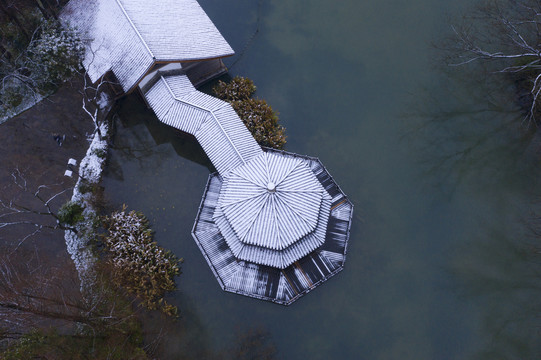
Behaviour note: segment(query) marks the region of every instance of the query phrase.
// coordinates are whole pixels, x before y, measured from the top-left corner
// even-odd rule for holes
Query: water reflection
[[[455,280],[445,285],[455,289],[458,296],[476,311],[472,313],[479,326],[474,331],[479,334],[472,359],[506,359],[511,358],[532,359],[541,357],[538,329],[541,310],[541,258],[530,242],[539,243],[539,235],[532,236],[530,214],[533,198],[538,197],[539,171],[538,149],[535,145],[535,129],[528,129],[522,125],[523,116],[513,100],[517,95],[512,79],[490,73],[480,65],[467,68],[439,68],[445,90],[436,92],[433,87],[428,87],[421,98],[422,104],[416,103],[403,118],[404,129],[401,138],[416,149],[422,174],[420,179],[431,192],[442,192],[451,204],[462,212],[449,220],[449,230],[455,233],[446,250],[449,261],[444,267]],[[471,229],[466,235],[463,229]]]
[[[114,153],[119,159],[113,158],[113,161],[137,160],[141,167],[150,166],[155,169],[160,167],[169,156],[167,148],[158,146],[166,144],[172,146],[176,154],[188,160],[203,165],[213,172],[214,169],[203,150],[194,137],[179,131],[175,131],[158,121],[153,112],[145,106],[143,99],[136,93],[125,98],[120,102],[115,119],[115,126],[121,126],[124,131],[130,131],[130,136],[116,137],[113,145]],[[118,169],[119,165],[110,167]]]
[[[426,88],[403,115],[403,133],[401,138],[415,148],[424,171],[422,176],[438,188],[453,192],[462,184],[475,185],[480,189],[485,189],[489,185],[504,184],[523,189],[529,183],[533,168],[538,163],[533,157],[534,151],[529,145],[535,131],[522,125],[522,116],[517,104],[512,101],[516,96],[516,90],[511,78],[491,73],[481,66],[474,66],[457,68],[444,65],[437,69],[442,76],[438,85],[439,91],[435,92],[433,86]]]
[[[538,252],[534,251],[525,239],[524,229],[517,229],[516,222],[507,222],[507,231],[482,224],[482,219],[477,219],[480,225],[476,240],[472,238],[467,250],[463,251],[461,257],[454,254],[451,269],[461,280],[459,292],[467,301],[471,301],[484,310],[479,315],[479,331],[485,336],[479,340],[479,350],[474,357],[480,359],[538,359],[541,355],[541,345],[539,341],[539,318],[541,314],[541,260]],[[539,238],[533,240],[538,242]]]
[[[171,139],[150,124],[156,118],[134,97],[121,104],[119,125],[112,157],[123,181],[108,176],[104,181],[108,193],[118,205],[128,201],[131,208],[143,211],[151,220],[158,242],[185,259],[177,305],[186,311],[187,321],[202,340],[194,340],[194,356],[205,356],[208,346],[223,350],[235,341],[235,329],[247,330],[259,323],[271,334],[282,358],[406,359],[459,359],[477,356],[488,358],[494,349],[509,357],[536,352],[520,352],[511,341],[498,339],[498,333],[533,350],[536,346],[535,308],[526,322],[514,323],[510,332],[503,324],[526,317],[536,290],[522,291],[530,260],[517,255],[525,248],[523,228],[516,223],[528,213],[529,200],[538,182],[534,166],[522,157],[529,152],[513,104],[498,89],[483,85],[487,78],[470,79],[471,75],[460,71],[451,76],[427,66],[434,50],[427,45],[443,27],[444,13],[471,4],[470,0],[443,3],[425,0],[416,2],[293,2],[265,1],[262,6],[261,31],[232,73],[253,78],[258,88],[257,96],[265,98],[279,113],[288,133],[288,150],[319,157],[356,205],[356,215],[363,214],[353,222],[346,270],[288,309],[222,292],[190,234],[209,169],[196,146],[177,138]],[[241,49],[252,33],[257,20],[257,4],[240,1],[223,2],[204,0],[201,4],[236,50]],[[169,344],[178,338],[174,332],[166,337]]]
[[[189,295],[181,292],[175,295],[175,300],[182,306],[180,318],[176,320],[169,319],[158,313],[147,314],[143,320],[144,325],[146,350],[154,357],[162,359],[196,359],[219,360],[249,360],[253,359],[264,360],[276,359],[278,353],[271,334],[261,325],[252,324],[247,328],[237,328],[234,332],[232,339],[222,348],[215,347],[216,340],[208,330],[208,326],[201,319],[197,306]]]

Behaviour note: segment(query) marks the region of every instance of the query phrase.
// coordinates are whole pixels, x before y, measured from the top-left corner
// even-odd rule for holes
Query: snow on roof
[[[68,23],[79,30],[87,41],[87,50],[83,63],[92,81],[96,81],[111,69],[125,91],[131,90],[149,70],[156,61],[178,61],[207,59],[232,55],[233,51],[203,10],[195,0],[161,0],[159,4],[145,0],[71,0],[62,11],[61,18],[64,23]]]
[[[207,59],[232,55],[234,52],[196,0],[161,0],[157,2],[145,0],[120,0],[127,14],[146,42],[157,60],[162,61]]]
[[[306,161],[298,158],[287,157],[274,153],[264,153],[246,164],[234,169],[228,174],[224,176],[217,207],[214,214],[214,219],[229,246],[237,258],[259,264],[283,268],[298,260],[323,244],[330,208],[330,197],[310,169]]]
[[[264,153],[229,103],[197,91],[180,66],[171,71],[156,71],[148,75],[141,88],[148,103],[162,122],[195,136],[219,173],[211,175],[192,234],[224,290],[230,291],[283,304],[289,304],[341,270],[344,264],[353,207],[318,160],[285,152],[266,149]],[[195,0],[161,0],[159,4],[146,0],[71,0],[61,15],[62,21],[76,27],[88,41],[84,64],[92,80],[96,81],[111,69],[126,92],[142,80],[157,61],[168,62],[216,58],[233,54],[232,50]]]

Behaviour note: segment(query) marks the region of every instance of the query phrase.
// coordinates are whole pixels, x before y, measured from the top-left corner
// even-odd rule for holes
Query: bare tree
[[[88,315],[90,309],[78,290],[77,279],[72,269],[65,268],[50,268],[42,264],[38,256],[33,256],[26,260],[22,260],[20,256],[15,256],[18,261],[14,262],[11,258],[15,252],[13,248],[8,256],[3,256],[0,260],[0,326],[7,324],[13,330],[23,334],[26,329],[37,326],[45,319],[51,319],[78,323],[91,324],[93,319]]]
[[[74,227],[62,221],[58,215],[58,210],[62,204],[66,201],[66,193],[72,190],[71,186],[66,188],[64,184],[40,185],[35,189],[31,190],[26,179],[19,169],[15,168],[11,174],[13,182],[4,187],[10,186],[13,187],[18,191],[12,191],[15,195],[10,199],[0,199],[0,230],[6,231],[8,228],[14,230],[12,233],[20,235],[15,246],[15,250],[19,248],[24,242],[30,238],[39,234],[46,229],[57,230],[55,229],[77,231]],[[20,231],[15,231],[16,227]]]
[[[65,349],[99,359],[112,357],[117,358],[126,352],[126,357],[132,358],[131,352],[136,352],[141,342],[136,340],[139,325],[130,301],[110,285],[107,269],[102,269],[99,283],[95,287],[93,296],[89,298],[83,296],[79,290],[79,282],[77,273],[67,258],[63,261],[43,259],[38,252],[20,252],[7,249],[4,253],[10,253],[10,256],[0,256],[0,345],[16,345],[18,339],[31,332],[39,331],[46,335],[52,328],[64,339],[56,345],[65,346],[66,341],[87,348],[75,349]],[[69,352],[61,358],[72,357]],[[54,337],[48,340],[45,335],[45,341],[55,341]]]
[[[541,0],[489,0],[463,19],[463,23],[452,28],[455,36],[453,40],[454,45],[452,58],[448,62],[453,66],[460,66],[476,62],[490,63],[494,67],[490,70],[495,73],[515,75],[515,79],[526,82],[529,93],[525,119],[526,125],[536,124],[539,110],[539,103],[541,92]]]
[[[86,71],[83,77],[84,77],[84,85],[82,91],[82,108],[89,116],[93,122],[100,139],[103,139],[103,135],[101,129],[101,127],[106,118],[110,104],[110,97],[107,92],[107,87],[113,83],[107,80],[103,76],[96,84],[92,84]]]

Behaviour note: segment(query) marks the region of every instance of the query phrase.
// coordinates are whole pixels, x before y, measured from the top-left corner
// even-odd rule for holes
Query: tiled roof
[[[194,238],[221,287],[226,291],[286,305],[290,304],[342,270],[345,262],[352,216],[353,206],[337,185],[318,159],[270,149],[263,149],[268,153],[284,158],[299,159],[306,163],[330,198],[328,209],[323,202],[321,215],[328,219],[324,227],[316,228],[316,232],[322,232],[323,244],[307,254],[298,254],[298,260],[283,268],[265,265],[240,259],[235,253],[235,248],[227,239],[228,233],[219,223],[225,217],[216,215],[219,211],[219,199],[224,179],[216,173],[210,176],[192,232]]]
[[[330,197],[318,181],[306,162],[299,158],[286,157],[275,153],[264,153],[244,165],[237,167],[223,177],[223,182],[217,207],[213,217],[233,252],[239,259],[283,269],[323,244],[330,206]]]

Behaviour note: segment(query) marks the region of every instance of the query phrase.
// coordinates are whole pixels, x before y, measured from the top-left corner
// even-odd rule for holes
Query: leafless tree
[[[35,60],[30,55],[27,47],[17,53],[13,54],[5,47],[1,45],[0,50],[3,55],[0,59],[0,72],[1,76],[0,89],[0,93],[6,93],[10,91],[15,92],[26,92],[36,99],[40,97],[40,84],[43,80],[43,76],[37,71],[30,71],[31,67],[38,67]],[[28,44],[32,44],[41,28],[37,27],[29,36]]]
[[[7,329],[15,330],[19,333],[23,333],[27,329],[36,326],[45,319],[50,319],[74,322],[87,323],[91,320],[83,314],[88,311],[88,307],[79,292],[76,284],[77,278],[72,276],[73,272],[66,269],[50,269],[41,264],[38,256],[33,256],[29,259],[21,261],[20,256],[15,263],[11,258],[15,252],[12,248],[9,256],[3,256],[0,260],[0,326],[7,328],[3,330],[4,335]]]
[[[89,116],[93,122],[100,139],[103,139],[101,130],[101,126],[105,121],[113,102],[111,101],[114,97],[111,90],[112,86],[118,86],[118,83],[110,79],[109,74],[103,75],[97,82],[93,83],[90,78],[88,69],[92,68],[94,62],[98,54],[101,50],[102,46],[101,44],[95,48],[92,48],[92,44],[88,44],[86,47],[85,59],[87,63],[83,75],[84,82],[82,92],[82,108]],[[81,34],[84,38],[85,34]]]
[[[106,271],[102,271],[101,281],[95,286],[93,297],[87,298],[79,290],[79,282],[77,273],[67,258],[63,261],[43,259],[37,251],[25,252],[2,249],[11,254],[0,256],[0,343],[9,344],[31,331],[39,330],[56,329],[64,336],[71,337],[104,338],[117,333],[121,343],[128,337],[132,336],[127,322],[135,320],[135,314],[132,310],[132,304],[110,287]]]
[[[12,184],[8,184],[4,187],[11,187],[17,190],[12,192],[13,197],[9,199],[0,199],[0,231],[7,231],[16,227],[20,230],[12,232],[20,235],[15,250],[19,248],[26,240],[40,233],[45,229],[54,229],[77,231],[75,228],[60,221],[57,213],[60,206],[65,200],[64,194],[72,190],[71,186],[66,188],[64,184],[40,185],[35,189],[30,189],[27,181],[22,172],[17,168],[10,174],[13,180]]]
[[[109,103],[109,96],[107,92],[107,86],[112,83],[103,77],[95,84],[92,85],[87,73],[85,71],[84,78],[84,85],[82,91],[82,108],[89,116],[93,122],[100,139],[103,139],[101,130],[101,126],[104,122],[107,115]]]
[[[541,91],[541,0],[488,0],[480,7],[465,17],[461,25],[452,26],[454,37],[452,41],[454,42],[453,55],[449,62],[453,66],[461,66],[476,62],[491,63],[493,73],[515,74],[515,79],[528,82],[529,96],[525,119],[527,125],[536,124]]]

